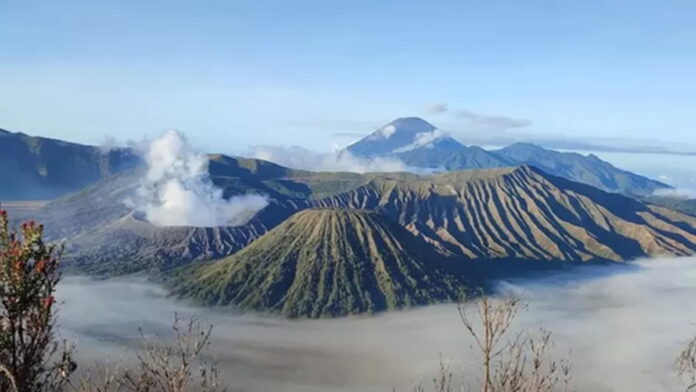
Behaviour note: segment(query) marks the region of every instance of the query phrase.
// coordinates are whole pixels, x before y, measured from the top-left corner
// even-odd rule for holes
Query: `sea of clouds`
[[[382,313],[376,316],[314,321],[291,321],[268,316],[236,315],[227,310],[202,309],[168,299],[163,288],[140,279],[92,280],[85,278],[70,277],[61,282],[60,336],[76,342],[81,363],[94,363],[108,356],[112,361],[132,359],[138,342],[138,326],[147,333],[164,334],[176,311],[183,316],[195,315],[215,325],[213,351],[222,364],[224,377],[236,391],[391,391],[393,387],[405,392],[420,382],[428,383],[437,368],[440,355],[450,362],[451,369],[469,385],[476,385],[477,360],[471,349],[471,341],[462,326],[455,305],[437,305],[406,311]],[[692,310],[696,291],[696,258],[641,260],[629,266],[585,267],[536,279],[500,282],[500,291],[523,295],[529,307],[518,317],[515,328],[536,328],[541,325],[553,332],[556,354],[564,357],[571,348],[577,386],[584,391],[683,391],[681,382],[672,369],[673,362],[683,344],[696,332],[696,312]]]

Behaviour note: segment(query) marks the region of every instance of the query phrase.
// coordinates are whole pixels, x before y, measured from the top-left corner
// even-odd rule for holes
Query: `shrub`
[[[203,359],[209,346],[212,327],[201,323],[194,318],[184,321],[175,316],[171,339],[162,339],[158,337],[148,337],[141,331],[142,348],[135,365],[129,368],[123,368],[106,365],[99,369],[93,369],[90,374],[80,380],[74,388],[75,392],[221,392],[225,390],[218,382],[218,371],[216,363]]]
[[[550,352],[553,344],[551,333],[542,328],[536,333],[531,333],[525,329],[513,331],[513,323],[523,304],[519,298],[513,296],[499,299],[493,299],[485,296],[472,303],[460,303],[459,313],[465,329],[475,342],[473,346],[480,359],[481,376],[474,387],[467,385],[463,381],[460,386],[455,380],[447,365],[441,361],[438,373],[432,384],[434,392],[447,392],[479,390],[483,392],[537,392],[572,391],[571,380],[572,367],[568,359],[555,359]],[[424,386],[417,386],[414,392],[426,392]]]
[[[71,373],[75,370],[75,363],[71,360],[71,349],[54,338],[56,311],[54,293],[61,276],[58,270],[59,248],[45,244],[42,237],[44,227],[31,221],[22,224],[20,235],[10,230],[7,212],[0,209],[0,369],[0,390],[5,391],[28,392],[59,391],[65,386]]]

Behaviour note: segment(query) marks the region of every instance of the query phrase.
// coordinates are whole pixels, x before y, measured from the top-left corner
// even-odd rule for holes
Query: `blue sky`
[[[208,151],[235,152],[256,144],[295,144],[319,150],[343,145],[398,116],[419,115],[456,134],[474,135],[481,139],[505,137],[659,145],[687,149],[694,141],[696,89],[696,2],[690,1],[315,1],[22,1],[0,0],[0,128],[97,144],[109,134],[118,140],[137,139],[170,128],[179,129]],[[513,129],[481,129],[452,115],[459,111],[529,120],[530,126]],[[434,115],[423,110],[425,106],[445,102],[450,111]]]

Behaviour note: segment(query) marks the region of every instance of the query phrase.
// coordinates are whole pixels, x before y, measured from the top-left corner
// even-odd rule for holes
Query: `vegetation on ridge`
[[[395,223],[373,212],[341,209],[310,209],[298,213],[233,256],[207,264],[197,264],[179,271],[170,281],[176,293],[210,305],[233,305],[242,309],[276,312],[292,317],[305,317],[314,318],[345,315],[400,308],[437,302],[457,300],[470,285],[460,274],[449,272],[438,254],[426,244]]]

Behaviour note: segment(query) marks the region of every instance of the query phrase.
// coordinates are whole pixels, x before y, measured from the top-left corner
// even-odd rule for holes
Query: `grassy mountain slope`
[[[183,269],[175,280],[176,293],[211,305],[234,305],[242,309],[277,312],[292,317],[308,317],[313,318],[363,313],[457,299],[466,287],[466,283],[454,274],[447,273],[440,263],[440,256],[397,224],[373,212],[336,209],[310,209],[296,214],[233,256],[211,263]]]

